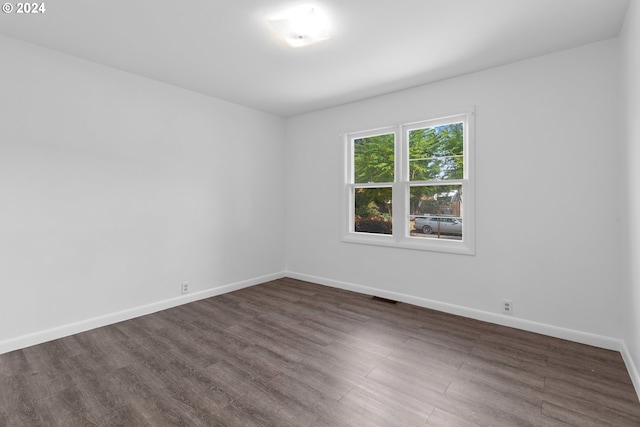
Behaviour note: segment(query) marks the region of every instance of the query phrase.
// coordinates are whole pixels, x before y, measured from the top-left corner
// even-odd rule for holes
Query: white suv
[[[440,234],[445,234],[462,235],[462,218],[456,217],[429,216],[427,217],[415,217],[415,229],[429,235],[433,233]]]

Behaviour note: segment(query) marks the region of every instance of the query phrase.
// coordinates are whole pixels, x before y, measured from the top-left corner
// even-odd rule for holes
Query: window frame
[[[475,179],[474,175],[475,163],[474,149],[475,145],[475,109],[471,107],[456,113],[436,115],[429,119],[409,122],[362,131],[351,132],[344,134],[341,143],[343,148],[344,170],[342,208],[342,242],[459,254],[475,255]],[[409,141],[408,134],[412,130],[454,123],[464,122],[463,153],[463,179],[419,181],[409,181]],[[445,239],[410,236],[410,188],[425,185],[461,185],[464,201],[462,205],[463,231],[462,240]],[[382,183],[355,183],[354,174],[354,139],[394,133],[394,181]],[[384,188],[392,188],[392,234],[384,234],[355,232],[354,227],[355,201],[355,189],[360,188]]]

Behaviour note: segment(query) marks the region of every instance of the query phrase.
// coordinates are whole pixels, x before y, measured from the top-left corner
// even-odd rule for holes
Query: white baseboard
[[[346,282],[329,279],[295,272],[287,271],[285,276],[297,279],[365,294],[374,295],[440,311],[501,325],[528,331],[611,350],[620,351],[624,344],[622,340],[600,335],[560,327],[556,326],[470,308],[429,299]]]
[[[234,291],[284,277],[284,272],[279,272],[225,285],[149,304],[85,320],[14,338],[0,342],[0,354],[27,347],[104,326],[127,320],[185,304]]]
[[[638,395],[639,400],[640,398],[640,374],[628,348],[623,340],[620,351],[635,389]]]

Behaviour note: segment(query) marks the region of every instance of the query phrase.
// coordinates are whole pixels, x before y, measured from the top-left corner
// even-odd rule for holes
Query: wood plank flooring
[[[286,278],[35,346],[0,355],[0,426],[358,426],[640,426],[640,404],[619,353],[459,317],[401,303],[393,305],[367,296]]]

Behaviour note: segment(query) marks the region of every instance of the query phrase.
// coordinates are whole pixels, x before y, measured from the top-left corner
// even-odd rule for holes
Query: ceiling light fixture
[[[317,7],[307,6],[302,6],[288,11],[268,20],[271,27],[292,47],[299,47],[309,45],[330,38],[329,30],[330,26],[327,18]]]

